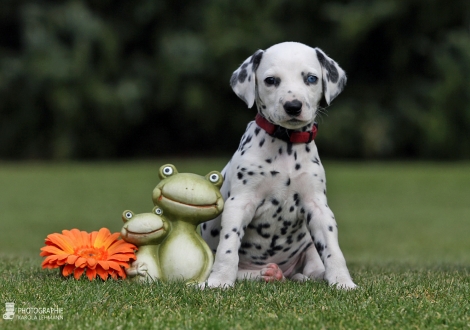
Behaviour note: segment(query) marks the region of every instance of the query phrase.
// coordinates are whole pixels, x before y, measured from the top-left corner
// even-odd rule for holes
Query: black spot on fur
[[[254,265],[266,265],[266,263],[264,262],[257,261],[252,263],[256,264]]]
[[[252,70],[254,73],[257,69],[260,63],[264,52],[261,50],[257,50],[252,56],[250,62],[254,65],[252,66]]]
[[[305,234],[307,233],[304,232],[300,233],[297,237],[297,242],[299,242],[307,235]]]
[[[227,250],[226,253],[226,254],[230,254],[231,252],[231,250]]]
[[[224,239],[227,239],[231,236],[228,234],[227,233],[224,237],[226,238]]]
[[[272,176],[275,176],[280,172],[276,171],[270,171],[270,172]]]
[[[245,255],[248,253],[244,250],[240,249],[238,251],[239,254]]]
[[[309,224],[312,218],[312,214],[310,213],[308,213],[307,216],[307,224]]]
[[[326,257],[329,258],[331,257],[331,254],[330,254]]]
[[[259,146],[260,147],[262,147],[265,142],[265,139],[264,138],[260,141]]]
[[[261,129],[260,127],[256,127],[254,132],[256,136],[258,135]]]
[[[339,78],[339,74],[334,62],[335,61],[329,61],[320,50],[316,50],[317,56],[318,59],[323,68],[325,68],[327,72],[327,80],[333,82],[333,83],[337,83]]]
[[[309,145],[307,144],[306,143],[305,149],[308,154],[310,151]]]
[[[220,232],[219,229],[212,229],[211,232],[211,236],[215,237],[219,236]]]
[[[316,242],[315,245],[316,249],[320,256],[321,258],[324,248],[325,250],[325,246],[320,242]]]
[[[266,159],[265,161],[268,163],[272,163],[272,159]]]
[[[298,162],[295,166],[295,170],[299,170],[301,167],[301,166]]]
[[[247,249],[252,247],[253,245],[251,243],[247,242],[243,242],[241,245],[241,247]]]
[[[271,201],[273,205],[279,205],[279,201],[276,199],[272,199]]]
[[[291,212],[293,212],[295,209],[294,205],[293,207],[292,205],[289,210]]]
[[[237,175],[238,179],[242,180],[241,179],[243,178],[243,174],[240,172],[238,172]]]
[[[298,206],[300,202],[299,194],[297,193],[296,192],[293,196],[293,200],[295,201],[295,205]]]
[[[206,224],[205,222],[202,226],[202,229],[205,230],[206,230],[207,225]]]
[[[286,183],[286,186],[289,186],[291,184],[291,180],[289,177]]]
[[[334,227],[330,226],[328,228],[330,232],[333,232],[333,228]]]
[[[279,154],[282,155],[283,151],[282,147],[280,147],[278,151]]]
[[[318,165],[320,165],[319,159],[316,157],[311,161],[314,163]]]
[[[292,143],[287,143],[287,151],[288,155],[291,155],[292,153]]]
[[[243,150],[246,145],[247,144],[251,142],[252,138],[252,136],[250,135],[247,137],[246,137],[239,148],[241,150]]]

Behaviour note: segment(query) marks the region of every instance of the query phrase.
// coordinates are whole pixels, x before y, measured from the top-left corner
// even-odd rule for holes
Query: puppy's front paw
[[[349,290],[355,289],[357,286],[352,280],[349,274],[340,274],[334,275],[328,274],[327,276],[325,273],[325,279],[330,285],[335,286],[340,289]]]
[[[230,281],[222,280],[211,276],[206,282],[202,283],[199,284],[199,288],[203,289],[210,288],[229,288],[234,286],[234,282]]]

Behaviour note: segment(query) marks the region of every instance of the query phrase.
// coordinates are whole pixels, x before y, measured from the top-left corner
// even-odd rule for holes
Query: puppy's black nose
[[[291,101],[285,102],[283,106],[287,114],[291,115],[292,116],[296,116],[300,115],[302,106],[302,102],[301,102],[299,100],[295,100]]]

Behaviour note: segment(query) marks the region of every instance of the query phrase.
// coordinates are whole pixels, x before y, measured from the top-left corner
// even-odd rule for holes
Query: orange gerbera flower
[[[68,230],[63,230],[62,234],[56,233],[48,235],[45,241],[46,246],[42,247],[40,256],[46,257],[42,264],[42,268],[47,268],[51,269],[61,267],[63,277],[73,274],[75,279],[79,279],[86,269],[86,275],[90,281],[98,275],[105,281],[109,276],[115,279],[119,276],[126,279],[126,274],[124,268],[129,268],[129,262],[136,259],[135,252],[138,247],[119,239],[120,233],[111,234],[107,228],[102,228],[98,231],[94,231],[90,233],[76,229]]]

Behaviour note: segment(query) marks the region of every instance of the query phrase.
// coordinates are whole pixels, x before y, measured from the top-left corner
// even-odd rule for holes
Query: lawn
[[[341,246],[358,289],[346,292],[329,287],[323,282],[296,283],[288,282],[272,284],[241,282],[233,289],[200,291],[179,283],[143,285],[122,281],[97,281],[61,279],[57,270],[41,270],[39,252],[47,234],[73,228],[91,231],[105,226],[113,232],[121,230],[121,212],[128,208],[139,214],[152,209],[151,193],[158,180],[158,168],[165,163],[173,163],[179,171],[206,174],[214,169],[221,170],[227,159],[176,159],[141,162],[39,164],[23,163],[0,163],[0,204],[2,229],[0,233],[0,310],[5,313],[5,303],[14,301],[17,312],[14,320],[0,320],[0,328],[21,329],[132,329],[298,329],[302,328],[349,329],[379,329],[470,328],[470,163],[350,163],[324,162],[327,173],[329,203],[338,221]],[[33,313],[34,308],[60,308],[55,319],[45,319],[43,315]]]

